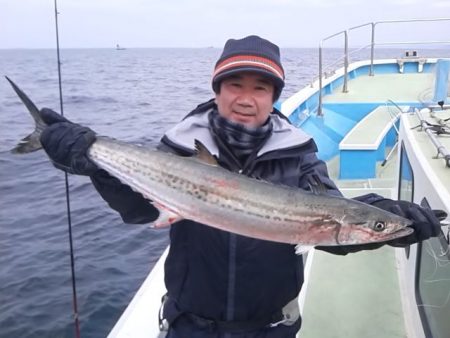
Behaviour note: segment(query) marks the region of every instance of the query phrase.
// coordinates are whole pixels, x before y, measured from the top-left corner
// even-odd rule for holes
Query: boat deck
[[[376,337],[407,337],[405,327],[395,260],[395,249],[390,246],[372,251],[364,251],[348,255],[343,257],[329,254],[318,250],[314,251],[314,263],[312,267],[306,300],[303,312],[303,326],[298,337],[305,338],[363,337],[367,338]]]
[[[365,75],[361,75],[353,79],[350,79],[348,83],[348,91],[344,94],[342,85],[333,90],[333,94],[324,96],[324,103],[344,103],[349,102],[353,103],[378,102],[382,103],[391,100],[397,103],[403,103],[418,102],[430,99],[434,88],[434,81],[435,77],[433,73],[388,73],[386,74],[376,74],[373,76]],[[406,80],[407,86],[404,85]]]

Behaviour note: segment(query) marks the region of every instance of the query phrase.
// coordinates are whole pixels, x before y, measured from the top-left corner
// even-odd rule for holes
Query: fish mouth
[[[386,233],[375,233],[368,229],[349,228],[345,229],[341,229],[336,235],[336,243],[343,245],[364,244],[385,242],[410,235],[414,232],[413,228],[406,226],[407,227],[402,227],[394,231]]]
[[[385,241],[399,238],[407,236],[413,233],[414,231],[414,229],[410,227],[406,227],[401,229],[400,229],[392,233],[388,234],[381,239],[384,241]]]

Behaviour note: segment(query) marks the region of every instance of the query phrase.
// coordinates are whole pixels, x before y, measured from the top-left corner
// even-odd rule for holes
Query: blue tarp
[[[444,101],[444,103],[449,103],[448,96],[449,77],[450,69],[450,59],[438,59],[436,65],[436,70],[434,99],[432,100],[435,102]]]

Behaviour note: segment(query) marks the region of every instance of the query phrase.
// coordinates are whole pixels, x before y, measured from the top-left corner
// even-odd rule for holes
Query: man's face
[[[266,121],[273,108],[273,104],[274,86],[272,82],[266,78],[256,73],[244,72],[224,79],[220,85],[220,93],[216,93],[215,101],[218,107],[218,111],[220,115],[229,120],[251,127],[257,127],[263,125]]]

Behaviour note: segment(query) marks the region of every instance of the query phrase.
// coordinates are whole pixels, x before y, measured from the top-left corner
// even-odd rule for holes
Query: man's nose
[[[246,90],[242,90],[240,94],[237,99],[237,103],[243,106],[253,106],[254,102],[253,97],[250,91]]]

